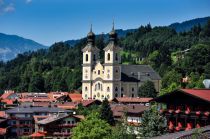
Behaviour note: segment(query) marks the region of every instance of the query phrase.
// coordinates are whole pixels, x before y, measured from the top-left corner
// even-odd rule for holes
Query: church
[[[160,90],[161,79],[159,75],[148,65],[123,65],[121,62],[121,58],[120,51],[123,49],[118,45],[117,40],[118,40],[116,31],[113,24],[113,28],[109,34],[109,41],[107,46],[103,49],[104,53],[104,62],[102,63],[99,59],[99,54],[100,50],[95,45],[95,35],[93,32],[91,27],[90,31],[87,36],[87,44],[82,50],[83,55],[82,74],[82,97],[84,100],[91,99],[104,100],[106,97],[109,101],[117,97],[138,97],[139,88],[145,81],[149,80],[153,82],[158,93]]]

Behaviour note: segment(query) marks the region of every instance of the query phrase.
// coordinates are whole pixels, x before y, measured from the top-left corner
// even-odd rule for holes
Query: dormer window
[[[107,56],[107,60],[110,61],[110,53],[108,53]]]
[[[88,60],[88,54],[86,54],[86,63]]]

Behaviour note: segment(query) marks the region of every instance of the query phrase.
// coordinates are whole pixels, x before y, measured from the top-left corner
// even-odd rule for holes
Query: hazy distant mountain
[[[116,31],[118,35],[119,38],[124,37],[125,37],[127,33],[130,33],[135,31],[137,29],[130,29],[126,30],[120,29],[116,29]],[[73,46],[79,42],[80,42],[81,39],[77,39],[79,40],[68,40],[64,42],[68,44],[71,46]],[[104,34],[104,38],[106,42],[107,41],[109,36],[108,37],[108,33]],[[96,34],[96,38],[100,36],[99,34]]]
[[[202,26],[203,26],[208,22],[206,21],[210,20],[210,16],[208,17],[198,18],[182,22],[183,23],[174,23],[168,26],[174,29],[178,32],[188,31],[194,26],[200,24]],[[118,29],[115,31],[117,32],[119,37],[125,37],[127,33],[136,31],[138,29],[130,29],[126,30]],[[69,40],[65,42],[67,43],[72,46],[73,46],[79,42],[81,40],[80,39],[76,40]],[[105,40],[109,39],[108,38],[108,34],[109,33],[105,34],[104,35]],[[98,36],[100,35],[96,35],[96,37]]]
[[[179,22],[175,23],[174,23],[168,26],[174,29],[178,32],[181,32],[188,31],[194,26],[200,24],[202,26],[203,26],[208,22],[206,21],[210,20],[210,15],[209,17],[199,18],[194,19],[182,22],[183,23],[177,23]]]
[[[28,51],[32,51],[43,48],[47,48],[47,47],[32,40],[23,38],[16,35],[9,35],[1,33],[0,34],[0,60],[6,61],[11,59],[15,58],[17,54],[22,53]]]

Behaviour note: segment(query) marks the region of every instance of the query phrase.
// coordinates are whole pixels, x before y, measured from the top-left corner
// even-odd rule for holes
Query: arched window
[[[132,92],[134,92],[134,88],[132,88]]]
[[[98,83],[98,90],[100,90],[100,83]]]
[[[88,61],[88,54],[86,54],[86,61]]]
[[[95,84],[95,92],[97,89],[97,84]]]
[[[103,91],[103,87],[101,83],[101,91]]]
[[[89,98],[88,97],[86,93],[85,95],[85,99]]]
[[[110,53],[108,53],[107,56],[107,60],[110,61]]]
[[[123,97],[123,93],[121,93],[121,97]]]
[[[88,91],[88,89],[89,88],[85,87],[85,91]]]
[[[108,86],[107,88],[107,92],[110,92],[110,88]]]
[[[118,97],[118,94],[116,92],[115,97]]]
[[[121,89],[122,93],[124,90],[123,86]]]
[[[118,61],[118,54],[116,52],[115,56],[115,60]]]
[[[98,70],[98,75],[100,75],[100,70]]]
[[[118,90],[117,86],[115,89],[116,93]]]
[[[134,94],[132,94],[132,97],[134,97]]]

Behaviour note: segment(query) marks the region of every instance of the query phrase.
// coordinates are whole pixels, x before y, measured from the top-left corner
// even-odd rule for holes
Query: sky
[[[159,26],[168,25],[175,22],[181,22],[200,17],[210,16],[210,0],[0,0],[0,31],[1,33],[18,35],[26,38],[34,40],[42,44],[49,46],[56,42],[74,39],[78,39],[86,36],[90,29],[90,24],[93,24],[93,31],[97,34],[109,32],[111,30],[113,21],[114,19],[116,29],[128,29],[137,28],[141,25],[145,25],[149,23],[153,26]]]

